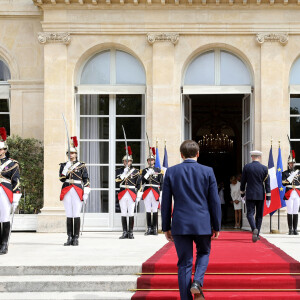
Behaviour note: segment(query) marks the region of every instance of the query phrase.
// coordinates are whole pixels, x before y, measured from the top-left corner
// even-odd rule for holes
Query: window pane
[[[5,127],[7,134],[8,135],[10,135],[10,118],[9,114],[0,114],[0,127]]]
[[[144,114],[143,103],[143,99],[142,95],[117,95],[116,100],[116,114],[119,115],[139,115]]]
[[[291,139],[300,139],[300,117],[291,117],[290,120],[290,129]]]
[[[89,193],[89,198],[86,205],[86,212],[89,213],[108,213],[109,211],[109,207],[108,203],[109,197],[109,192],[107,191],[91,190],[90,195]]]
[[[108,115],[109,113],[109,95],[80,95],[80,115]]]
[[[6,81],[10,79],[11,79],[11,75],[8,67],[1,59],[0,61],[0,81]]]
[[[89,117],[81,117],[80,120],[80,138],[83,139],[109,139],[109,118]]]
[[[300,95],[291,95],[290,102],[290,113],[291,115],[296,114],[300,114]]]
[[[133,164],[137,163],[141,163],[141,142],[130,142],[129,141],[128,146],[130,146],[132,150]],[[126,155],[125,146],[125,142],[116,142],[116,163],[122,163],[122,157]],[[143,161],[142,162],[143,164]]]
[[[110,84],[110,51],[106,51],[97,54],[88,61],[84,67],[81,76],[80,84]]]
[[[0,99],[0,112],[9,112],[9,100],[7,99]]]
[[[142,65],[136,58],[129,54],[125,52],[121,51],[116,51],[116,83],[119,84],[138,84],[144,85],[146,84],[145,73],[144,69]]]
[[[80,160],[88,164],[98,164],[103,163],[108,164],[109,162],[109,157],[108,159],[109,151],[109,143],[107,142],[94,142],[90,141],[92,142],[80,142]]]
[[[119,117],[117,118],[116,119],[116,139],[124,139],[124,136],[122,126],[123,124],[125,131],[127,140],[128,139],[141,139],[141,135],[142,131],[141,129],[142,123],[143,118],[137,117],[139,118],[131,117]]]
[[[299,161],[300,155],[300,142],[291,142],[292,148],[295,152],[296,162],[300,162]],[[298,161],[297,160],[298,157]]]
[[[109,186],[109,167],[107,166],[87,166],[88,171],[90,180],[91,188],[108,188]]]
[[[249,117],[250,115],[250,97],[246,97],[248,98],[244,100],[244,117],[245,119]]]
[[[300,59],[298,59],[293,65],[291,69],[290,76],[290,85],[299,85],[300,83]]]
[[[221,51],[221,60],[220,65],[221,79],[220,81],[221,85],[250,85],[251,83],[251,78],[248,70],[246,66],[243,61],[234,55],[230,53],[223,51]]]
[[[249,120],[245,122],[244,125],[244,143],[248,142],[249,140],[250,142],[250,120]]]

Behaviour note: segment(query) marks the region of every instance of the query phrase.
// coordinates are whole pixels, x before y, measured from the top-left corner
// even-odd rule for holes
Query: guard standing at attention
[[[297,229],[298,223],[298,213],[300,202],[300,178],[299,169],[295,170],[295,165],[296,161],[295,158],[294,151],[292,151],[288,159],[288,169],[282,173],[282,184],[286,187],[286,191],[284,197],[286,202],[287,210],[287,216],[289,231],[289,235],[298,235]]]
[[[266,195],[266,203],[268,208],[271,202],[270,179],[268,173],[268,168],[260,163],[262,154],[263,153],[259,151],[255,150],[250,152],[252,162],[245,165],[242,174],[240,189],[241,197],[244,202],[246,197],[247,218],[252,230],[252,241],[255,242],[260,239],[259,235],[263,218],[264,200]]]
[[[0,255],[4,255],[8,252],[8,248],[9,236],[11,231],[11,227],[10,218],[11,209],[15,210],[17,207],[22,194],[21,195],[20,188],[20,182],[19,165],[17,161],[9,157],[8,151],[8,147],[6,141],[6,131],[3,126],[0,130]]]
[[[161,198],[163,182],[163,175],[162,171],[158,168],[154,167],[155,161],[155,149],[153,146],[149,155],[147,159],[148,167],[140,171],[142,183],[143,191],[142,198],[144,202],[146,210],[147,230],[144,235],[157,235],[158,217],[158,213],[159,201]],[[153,213],[153,217],[151,222],[151,212]]]
[[[87,199],[90,192],[90,184],[87,169],[84,162],[78,161],[77,154],[77,148],[78,144],[76,136],[71,137],[71,146],[68,152],[66,153],[69,157],[68,161],[60,164],[59,177],[60,181],[63,182],[60,198],[64,205],[67,219],[67,233],[68,237],[67,241],[63,246],[78,246],[79,242],[78,243],[80,228],[80,214],[83,202],[86,204]]]
[[[128,155],[125,155],[122,160],[124,166],[116,170],[116,182],[119,189],[118,196],[121,212],[121,218],[123,233],[120,239],[134,239],[133,233],[134,221],[134,211],[135,209],[138,190],[140,189],[140,175],[139,170],[135,169],[132,165],[133,160],[132,155],[131,147],[129,145],[126,150],[127,150]],[[127,224],[127,215],[129,218],[129,231]]]

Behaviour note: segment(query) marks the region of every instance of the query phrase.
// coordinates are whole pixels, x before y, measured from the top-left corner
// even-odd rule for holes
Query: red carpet
[[[300,299],[300,263],[295,260],[279,249],[262,238],[256,243],[252,243],[250,232],[221,232],[220,239],[212,241],[212,248],[209,265],[206,274],[203,287],[206,299],[214,299],[219,300],[224,299],[261,299],[265,300],[270,299]],[[177,257],[175,248],[173,243],[168,243],[144,263],[142,267],[142,276],[138,278],[137,285],[138,291],[132,297],[133,300],[152,299],[180,299],[178,290],[177,271]]]

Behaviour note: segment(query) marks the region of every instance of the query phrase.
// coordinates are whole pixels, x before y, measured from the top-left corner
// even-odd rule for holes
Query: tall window
[[[117,50],[109,50],[97,54],[90,59],[83,68],[78,87],[77,107],[79,108],[80,152],[80,159],[87,163],[91,184],[91,192],[86,211],[92,213],[111,213],[118,212],[118,205],[115,201],[116,191],[114,178],[115,174],[115,167],[122,166],[122,159],[125,154],[125,143],[122,126],[125,128],[127,141],[133,152],[133,165],[139,168],[144,166],[145,160],[145,99],[144,95],[145,85],[145,74],[143,66],[135,57],[125,52]]]
[[[9,136],[10,132],[10,108],[9,89],[9,85],[7,81],[11,78],[10,72],[8,67],[4,61],[0,59],[0,127],[5,127]]]
[[[299,161],[300,155],[300,95],[297,95],[293,94],[295,95],[290,95],[290,136],[292,147],[295,152],[296,158],[296,162],[298,157],[298,161],[297,165],[300,165]]]

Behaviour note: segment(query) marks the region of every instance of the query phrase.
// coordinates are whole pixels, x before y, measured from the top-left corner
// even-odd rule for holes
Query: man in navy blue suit
[[[246,197],[247,217],[248,221],[252,230],[252,241],[255,242],[260,239],[259,234],[263,218],[264,200],[266,195],[266,204],[269,208],[271,202],[270,179],[268,173],[268,168],[260,163],[262,152],[257,150],[249,151],[252,159],[251,163],[245,165],[242,174],[240,189],[243,202],[244,202]],[[255,213],[255,219],[253,218]]]
[[[212,168],[196,163],[199,156],[199,146],[195,141],[189,140],[185,140],[180,147],[181,156],[184,162],[167,169],[164,180],[163,189],[161,210],[162,220],[162,229],[168,241],[174,241],[178,257],[178,278],[181,300],[193,300],[193,293],[196,299],[205,299],[202,290],[204,275],[208,264],[211,246],[211,238],[218,238],[220,229],[221,217],[221,206],[215,176]],[[196,245],[197,253],[195,267],[194,283],[191,283],[191,279],[193,263],[193,241]],[[172,198],[174,198],[174,207],[172,215]],[[171,223],[171,214],[173,219]]]

